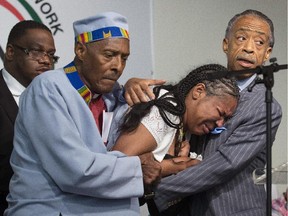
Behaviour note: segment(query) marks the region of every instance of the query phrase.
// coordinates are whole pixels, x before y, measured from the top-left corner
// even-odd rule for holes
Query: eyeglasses
[[[60,57],[53,55],[55,54],[47,53],[46,51],[34,49],[25,48],[15,44],[11,44],[15,47],[21,50],[26,54],[33,59],[38,61],[38,60],[42,59],[46,56],[48,56],[49,60],[53,62],[53,63],[57,63],[59,58],[60,58]]]

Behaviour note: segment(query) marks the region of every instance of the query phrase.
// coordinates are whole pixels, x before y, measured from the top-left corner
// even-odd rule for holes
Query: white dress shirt
[[[21,84],[10,74],[3,68],[2,72],[4,80],[5,81],[17,104],[19,107],[19,100],[20,96],[23,92],[25,89],[25,87]]]

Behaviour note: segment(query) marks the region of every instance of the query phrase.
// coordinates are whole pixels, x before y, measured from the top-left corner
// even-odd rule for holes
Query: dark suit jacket
[[[18,107],[3,78],[2,71],[1,69],[0,74],[0,193],[1,201],[1,207],[3,203],[3,199],[7,194],[9,190],[9,182],[11,177],[13,173],[9,162],[13,147],[14,124],[18,111]]]
[[[179,173],[162,179],[156,191],[156,202],[158,207],[163,210],[179,200],[179,198],[191,196],[188,213],[183,215],[210,216],[261,216],[265,215],[266,205],[266,193],[263,185],[255,185],[252,178],[252,172],[257,168],[264,168],[266,161],[266,117],[265,88],[263,84],[259,84],[254,87],[252,92],[248,92],[246,87],[241,93],[239,104],[234,116],[225,125],[227,130],[218,135],[210,135],[204,153],[204,158],[202,162]],[[281,119],[281,106],[274,100],[272,104],[272,138],[274,138]]]

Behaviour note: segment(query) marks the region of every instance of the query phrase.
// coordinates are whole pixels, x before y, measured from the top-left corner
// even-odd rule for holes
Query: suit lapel
[[[4,80],[2,73],[2,71],[1,69],[0,76],[0,106],[7,114],[7,115],[13,124],[14,124],[18,111],[18,107],[13,97],[13,96],[9,90],[7,85],[5,81]]]

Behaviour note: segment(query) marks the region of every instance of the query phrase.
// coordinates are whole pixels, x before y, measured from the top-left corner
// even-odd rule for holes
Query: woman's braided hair
[[[215,78],[215,76],[212,76],[213,72],[222,71],[228,71],[225,67],[218,64],[208,64],[199,67],[193,70],[184,78],[176,85],[164,85],[155,87],[153,91],[155,95],[155,99],[148,102],[143,102],[133,105],[129,112],[125,115],[123,123],[120,127],[120,132],[131,132],[137,128],[141,121],[143,117],[149,113],[153,105],[157,106],[158,109],[161,116],[167,125],[174,128],[179,129],[182,127],[182,122],[184,113],[186,109],[185,104],[185,99],[189,92],[193,87],[199,83],[203,83],[206,88],[206,96],[220,96],[230,95],[234,97],[238,100],[239,96],[239,90],[236,82],[234,78]],[[176,123],[172,122],[167,115],[167,113],[180,117],[180,122]],[[159,97],[160,89],[162,89],[169,91]]]

